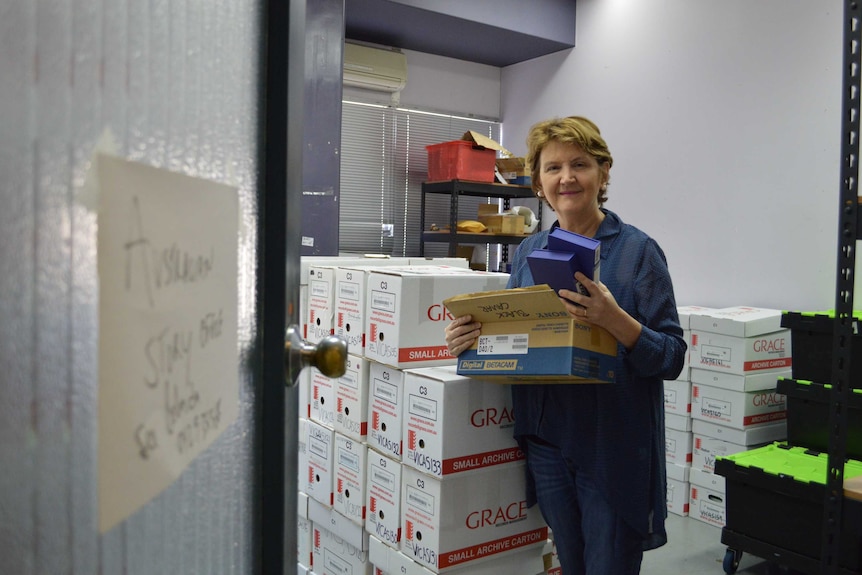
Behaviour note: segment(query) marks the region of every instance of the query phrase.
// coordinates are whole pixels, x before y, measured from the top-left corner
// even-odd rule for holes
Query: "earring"
[[[607,183],[603,183],[601,187],[601,191],[607,191],[608,185]]]
[[[544,197],[544,193],[541,191],[539,191],[536,193],[537,197],[542,198]]]

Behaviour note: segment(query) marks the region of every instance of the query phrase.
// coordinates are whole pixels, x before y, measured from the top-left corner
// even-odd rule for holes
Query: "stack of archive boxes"
[[[693,313],[690,317],[690,363],[693,454],[690,475],[690,517],[720,527],[725,526],[725,483],[723,477],[714,473],[716,457],[753,449],[786,437],[786,399],[776,391],[777,380],[791,374],[792,359],[790,330],[781,327],[781,310],[739,306]]]
[[[348,340],[348,367],[344,376],[330,380],[311,367],[305,381],[307,406],[300,405],[300,431],[298,572],[320,575],[362,574],[503,573],[535,575],[544,571],[543,557],[549,533],[537,507],[526,509],[524,458],[512,436],[513,417],[509,387],[456,375],[455,360],[446,350],[444,328],[451,319],[441,301],[456,294],[504,289],[509,275],[474,271],[462,267],[440,266],[436,259],[417,265],[376,266],[353,262],[331,265],[319,261],[309,266],[308,275],[321,281],[331,277],[331,301],[319,286],[313,302],[310,291],[307,311],[309,341],[320,324]]]
[[[667,481],[667,507],[669,512],[682,516],[688,516],[690,491],[689,484],[693,453],[693,442],[691,408],[690,349],[686,353],[682,370],[676,380],[666,380],[664,384],[665,434]],[[692,314],[708,312],[711,308],[696,306],[678,306],[678,313],[684,339],[689,348],[691,344],[690,318]]]

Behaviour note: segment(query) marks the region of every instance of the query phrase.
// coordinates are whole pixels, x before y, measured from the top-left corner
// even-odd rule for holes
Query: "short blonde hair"
[[[554,118],[540,122],[532,126],[526,140],[527,146],[526,165],[530,166],[533,192],[538,195],[540,187],[539,159],[542,151],[547,144],[553,141],[576,145],[595,158],[599,165],[607,163],[609,168],[613,165],[613,159],[607,145],[595,123],[585,117],[575,116],[571,116],[563,118]],[[607,199],[606,189],[602,189],[599,194],[598,202],[601,206]]]

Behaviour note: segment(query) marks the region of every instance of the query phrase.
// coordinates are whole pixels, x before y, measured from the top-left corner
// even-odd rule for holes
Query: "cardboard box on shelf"
[[[525,219],[523,216],[511,214],[485,214],[478,216],[478,220],[486,226],[488,232],[492,234],[520,235],[524,233],[524,227]]]
[[[549,533],[537,505],[527,509],[525,498],[525,475],[522,463],[519,468],[493,467],[472,474],[458,475],[441,479],[429,476],[411,467],[405,466],[402,473],[402,532],[401,551],[411,559],[438,573],[490,559],[506,556],[531,547],[543,548]]]
[[[617,341],[605,330],[570,317],[555,293],[545,285],[532,287],[464,294],[446,299],[444,303],[453,317],[469,315],[482,323],[482,332],[472,347],[459,355],[457,363],[458,374],[507,383],[606,383],[613,381],[617,355]]]
[[[514,420],[511,393],[507,386],[457,375],[454,365],[445,367],[412,369],[405,372],[405,402],[403,415],[402,442],[405,448],[403,463],[435,477],[445,477],[497,466],[503,466],[523,462],[524,455],[512,435]]]

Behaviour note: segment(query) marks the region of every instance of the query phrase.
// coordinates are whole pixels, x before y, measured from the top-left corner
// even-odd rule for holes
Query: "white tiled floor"
[[[728,546],[721,544],[721,529],[691,518],[669,514],[666,524],[668,533],[669,542],[662,547],[645,553],[640,575],[724,575],[723,562]],[[767,573],[767,563],[760,557],[743,554],[736,575],[759,575]]]

